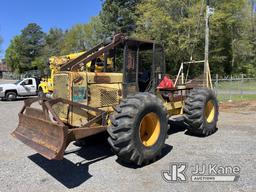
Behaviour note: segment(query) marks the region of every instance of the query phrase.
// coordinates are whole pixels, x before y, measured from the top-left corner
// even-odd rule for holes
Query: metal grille
[[[119,90],[117,85],[111,84],[93,84],[88,86],[89,90],[89,106],[98,108],[101,107],[105,107],[115,105],[113,104],[118,104],[119,99],[118,90]]]
[[[113,90],[109,91],[109,90],[100,89],[100,96],[101,106],[107,106],[115,104],[119,103],[118,102],[118,92],[117,90]]]

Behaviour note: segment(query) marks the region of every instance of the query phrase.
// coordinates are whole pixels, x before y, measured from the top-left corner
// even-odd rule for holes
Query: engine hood
[[[0,88],[1,86],[4,90],[9,89],[16,89],[17,87],[17,85],[13,84],[0,84]]]

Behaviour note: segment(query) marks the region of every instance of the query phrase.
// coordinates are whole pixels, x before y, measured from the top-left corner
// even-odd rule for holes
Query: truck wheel
[[[198,88],[192,90],[185,101],[184,114],[184,120],[188,127],[189,132],[194,133],[192,134],[207,136],[215,132],[218,119],[219,112],[219,108],[217,99],[215,94],[212,90],[204,88]]]
[[[38,93],[38,97],[45,97],[47,95],[43,92],[42,88],[39,88]]]
[[[115,154],[122,160],[129,163],[133,163],[137,165],[147,164],[156,160],[156,158],[161,156],[161,152],[164,146],[167,135],[168,127],[168,114],[160,99],[153,95],[149,93],[139,93],[134,96],[130,96],[122,101],[119,106],[115,107],[115,112],[110,116],[111,124],[108,129],[109,136],[108,141],[112,148]]]
[[[41,87],[38,89],[38,97],[41,98],[45,98],[46,96],[46,95],[43,91]],[[41,100],[39,100],[39,104],[42,105],[43,103],[43,101]]]
[[[16,99],[17,97],[17,93],[15,92],[7,92],[5,96],[5,99],[8,101],[12,101]]]

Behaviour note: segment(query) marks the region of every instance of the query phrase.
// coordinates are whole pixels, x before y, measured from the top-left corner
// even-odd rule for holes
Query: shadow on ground
[[[29,159],[39,166],[49,174],[69,189],[74,188],[79,186],[93,176],[89,172],[89,166],[94,163],[102,160],[114,155],[107,141],[107,137],[108,137],[107,133],[101,133],[103,134],[96,135],[88,138],[77,144],[84,146],[78,149],[74,150],[66,151],[65,155],[71,154],[75,154],[79,156],[85,160],[80,161],[82,162],[75,163],[71,161],[64,157],[64,159],[60,161],[53,160],[49,160],[45,158],[38,154],[35,154],[28,157]],[[165,156],[171,151],[173,147],[166,144],[164,148],[160,157],[159,156],[156,162]],[[124,163],[117,158],[117,163],[123,166],[135,169],[142,167]]]
[[[77,187],[83,183],[87,180],[93,176],[88,171],[90,165],[96,162],[100,161],[113,155],[109,146],[106,141],[107,141],[106,136],[102,134],[92,137],[87,139],[83,144],[85,146],[73,151],[68,151],[64,154],[67,155],[71,153],[75,154],[83,158],[84,160],[80,162],[74,163],[64,157],[64,159],[60,161],[53,160],[49,160],[45,158],[38,154],[35,154],[27,157],[43,169],[67,188],[73,188]]]
[[[28,158],[39,166],[61,183],[68,188],[74,188],[80,185],[93,176],[89,172],[89,166],[94,163],[100,161],[113,155],[114,155],[107,141],[108,136],[106,132],[101,134],[97,135],[87,138],[78,144],[83,146],[78,149],[70,151],[66,151],[65,155],[71,154],[75,154],[79,156],[85,160],[80,161],[82,162],[75,163],[65,158],[60,161],[48,160],[38,154],[33,155],[28,157]],[[167,135],[175,134],[181,132],[185,132],[185,134],[190,134],[186,131],[188,127],[184,124],[182,119],[180,120],[169,120],[170,128]],[[173,146],[166,144],[162,152],[161,156],[156,159],[156,161],[161,159],[172,151]],[[120,159],[117,159],[116,162],[125,167],[136,169],[145,166],[138,166],[122,162]]]
[[[176,120],[170,119],[169,122],[170,127],[168,133],[168,135],[177,134],[175,133],[183,132],[187,130],[187,126],[188,125],[184,124],[184,120],[182,119],[174,119]]]
[[[215,133],[219,130],[218,129],[217,127],[216,130],[211,134],[206,136],[204,135],[200,135],[192,133],[188,131],[187,130],[184,134],[189,136],[201,138],[206,138],[211,136],[212,135],[217,134]]]
[[[182,119],[178,119],[172,120],[174,119],[169,120],[170,130],[169,128],[168,135],[170,135],[175,134],[180,132],[184,132],[184,134],[189,136],[201,138],[205,138],[209,136],[200,135],[192,133],[191,132],[186,129],[188,129],[188,125],[185,124],[183,119],[181,118]],[[215,134],[218,130],[218,128],[216,128],[215,132],[212,134]]]

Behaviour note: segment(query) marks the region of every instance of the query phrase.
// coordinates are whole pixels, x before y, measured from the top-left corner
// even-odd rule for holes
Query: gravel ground
[[[84,148],[75,147],[73,144],[70,145],[63,161],[49,161],[42,157],[10,135],[17,125],[18,121],[18,112],[24,103],[21,101],[9,102],[0,101],[0,188],[0,192],[12,191],[16,192],[39,191],[49,192],[68,191],[166,191],[205,191],[256,192],[256,134],[255,123],[256,117],[255,113],[247,112],[239,113],[221,112],[218,126],[218,130],[214,135],[205,138],[188,135],[184,128],[176,122],[171,122],[171,130],[168,138],[166,142],[166,147],[162,158],[152,164],[140,168],[122,164],[112,153],[104,135],[97,136],[93,139],[89,139]],[[168,170],[171,162],[185,162],[189,164],[188,172],[194,164],[208,164],[213,163],[222,166],[238,166],[241,168],[240,177],[237,182],[191,182],[190,180],[185,183],[168,183],[163,180],[161,176],[161,170]]]

